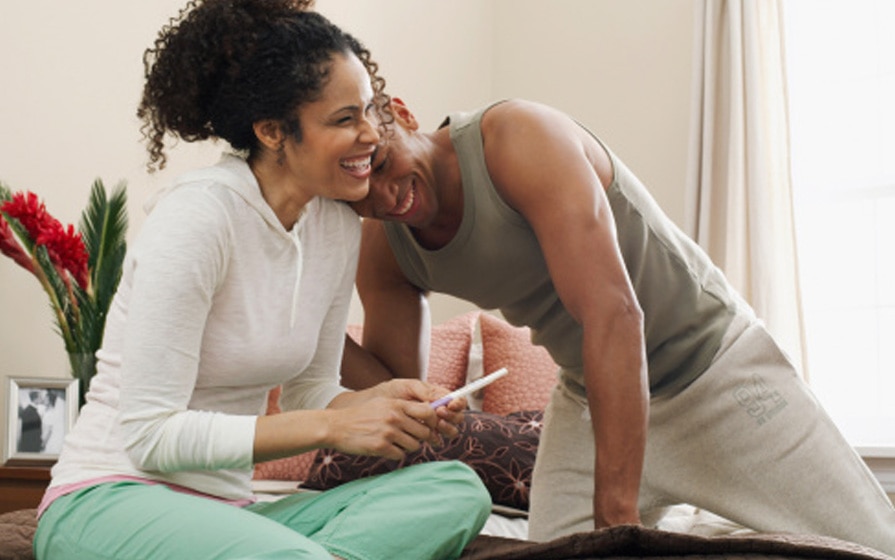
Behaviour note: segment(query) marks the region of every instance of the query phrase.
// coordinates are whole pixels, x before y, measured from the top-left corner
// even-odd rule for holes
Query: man
[[[348,345],[343,371],[349,382],[361,384],[392,376],[418,377],[428,324],[425,297],[429,291],[449,293],[488,309],[498,308],[511,324],[531,326],[533,342],[545,346],[562,370],[549,406],[535,469],[531,499],[530,537],[538,541],[603,526],[656,521],[666,505],[691,503],[758,530],[822,533],[895,553],[895,511],[858,456],[849,447],[760,322],[705,254],[666,217],[634,174],[593,135],[556,109],[521,100],[507,101],[468,114],[454,113],[435,132],[423,133],[408,107],[395,99],[392,134],[375,155],[370,195],[352,205],[365,219],[357,285],[365,311],[364,350]]]

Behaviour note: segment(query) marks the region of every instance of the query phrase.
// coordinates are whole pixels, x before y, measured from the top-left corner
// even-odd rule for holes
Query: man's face
[[[421,228],[430,223],[437,209],[437,203],[434,193],[434,177],[412,138],[411,133],[397,123],[385,136],[373,158],[373,170],[370,180],[370,189],[368,195],[362,200],[350,203],[351,207],[360,215],[364,217],[404,223],[412,227]]]

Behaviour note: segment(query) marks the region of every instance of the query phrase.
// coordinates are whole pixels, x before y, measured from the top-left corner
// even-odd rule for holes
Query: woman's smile
[[[339,163],[340,166],[352,176],[359,179],[367,179],[370,175],[372,171],[371,161],[372,159],[372,153],[370,153],[362,156],[342,159]]]

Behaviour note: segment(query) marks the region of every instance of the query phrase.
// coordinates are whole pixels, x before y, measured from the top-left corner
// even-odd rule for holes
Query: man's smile
[[[402,217],[410,211],[415,201],[415,187],[411,186],[408,190],[403,200],[399,202],[393,210],[389,214],[390,216],[397,217]]]

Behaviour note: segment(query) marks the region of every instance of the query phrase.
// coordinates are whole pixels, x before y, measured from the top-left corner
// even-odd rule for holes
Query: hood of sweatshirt
[[[294,326],[297,314],[302,273],[303,259],[300,231],[307,216],[314,211],[319,202],[318,198],[313,198],[305,205],[298,219],[291,229],[287,231],[280,222],[275,213],[264,198],[260,187],[245,158],[231,153],[224,153],[217,165],[188,172],[178,177],[171,185],[160,190],[150,197],[144,205],[144,211],[148,214],[160,200],[176,189],[188,184],[203,181],[212,181],[237,193],[265,221],[272,231],[290,241],[297,251],[295,285],[294,283],[290,318],[290,326]]]

